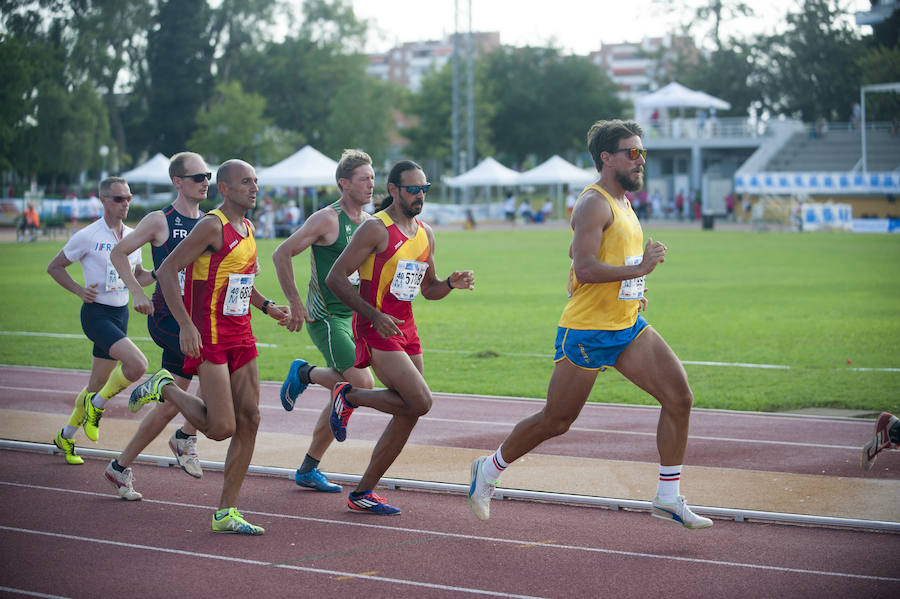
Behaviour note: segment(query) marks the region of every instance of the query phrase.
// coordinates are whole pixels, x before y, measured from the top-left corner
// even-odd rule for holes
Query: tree
[[[722,29],[722,25],[732,19],[754,15],[751,5],[741,0],[692,0],[688,2],[673,3],[669,0],[653,0],[655,4],[662,10],[670,14],[681,15],[684,20],[683,29],[687,32],[705,29],[707,36],[712,39],[713,48],[720,53],[724,47]]]
[[[891,83],[900,81],[900,45],[891,49],[881,46],[870,50],[860,57],[857,64],[862,74],[862,85],[885,83]],[[867,94],[866,101],[867,121],[873,121],[880,120],[889,121],[900,115],[900,94],[894,93]]]
[[[202,109],[196,117],[196,129],[187,143],[188,147],[215,162],[220,162],[233,158],[240,158],[257,165],[274,163],[292,153],[302,140],[297,134],[272,127],[271,120],[264,116],[266,101],[261,95],[244,92],[237,81],[217,85],[216,94],[223,99],[206,110]]]
[[[214,48],[207,35],[207,24],[211,16],[206,1],[181,2],[177,0],[160,0],[159,11],[155,18],[154,27],[148,33],[147,57],[149,84],[145,91],[148,105],[148,124],[152,124],[152,129],[145,142],[148,149],[170,155],[186,149],[186,143],[195,127],[195,119],[201,107],[208,100],[213,84],[211,69]]]
[[[765,104],[775,112],[798,116],[807,121],[812,121],[821,116],[830,119],[849,119],[851,102],[858,97],[861,73],[857,63],[865,47],[858,34],[847,22],[840,19],[844,11],[832,0],[804,0],[800,10],[787,15],[788,29],[782,33],[763,38],[754,51],[760,70],[761,87]]]

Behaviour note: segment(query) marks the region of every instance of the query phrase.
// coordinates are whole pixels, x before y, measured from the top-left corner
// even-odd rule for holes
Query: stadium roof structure
[[[503,165],[492,157],[487,157],[469,171],[456,176],[446,177],[442,179],[451,187],[479,187],[513,185],[519,181],[520,173]]]
[[[335,175],[338,163],[320,152],[308,144],[289,157],[257,173],[260,186],[310,187],[331,186],[336,186]]]

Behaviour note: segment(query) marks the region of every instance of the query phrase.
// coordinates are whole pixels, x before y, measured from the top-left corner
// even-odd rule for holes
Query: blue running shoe
[[[356,513],[367,513],[379,515],[397,515],[401,513],[400,509],[386,504],[384,498],[379,496],[372,491],[369,491],[364,494],[356,497],[352,492],[348,498],[348,511]]]
[[[346,439],[347,429],[347,424],[356,406],[354,406],[345,398],[345,394],[352,389],[352,384],[345,382],[341,382],[335,385],[332,394],[332,409],[329,422],[333,435],[337,441],[342,442]]]
[[[297,397],[304,392],[308,385],[301,382],[299,375],[299,369],[309,363],[301,359],[295,359],[292,363],[287,376],[281,388],[280,397],[283,408],[287,411],[292,411]]]
[[[318,468],[314,468],[310,471],[302,474],[298,469],[295,473],[295,481],[298,486],[314,489],[317,491],[324,492],[334,493],[343,491],[341,485],[331,483]]]

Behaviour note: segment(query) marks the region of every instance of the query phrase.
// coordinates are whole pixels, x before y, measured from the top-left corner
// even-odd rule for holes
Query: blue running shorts
[[[605,371],[609,367],[614,365],[618,357],[632,341],[638,337],[650,324],[639,314],[633,327],[621,330],[581,330],[558,327],[555,345],[556,351],[553,361],[558,362],[565,358],[577,366],[585,369]]]
[[[165,310],[155,310],[154,314],[147,316],[147,326],[149,334],[155,343],[162,349],[161,366],[176,375],[191,380],[193,376],[184,372],[184,365],[185,357],[180,348],[180,327],[169,311]]]

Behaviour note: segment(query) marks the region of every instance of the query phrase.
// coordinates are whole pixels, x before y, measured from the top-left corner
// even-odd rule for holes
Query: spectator
[[[859,130],[861,122],[861,105],[855,101],[851,103],[851,128],[855,130]]]
[[[675,213],[678,219],[679,220],[683,220],[684,212],[684,194],[683,190],[679,190],[675,200]]]
[[[815,131],[816,133],[816,137],[820,139],[827,137],[829,127],[827,121],[823,116],[819,116],[816,122],[816,127]]]
[[[298,226],[300,223],[301,214],[299,208],[294,200],[289,200],[285,212],[285,222],[292,228]]]
[[[524,223],[534,222],[534,214],[531,208],[530,204],[527,199],[523,199],[519,207],[519,215]]]
[[[511,224],[515,225],[516,205],[516,199],[512,191],[507,191],[506,198],[504,202],[504,211],[506,220],[510,222]]]
[[[553,205],[550,199],[546,198],[544,203],[536,220],[539,222],[545,222],[551,218],[553,213]]]
[[[567,218],[570,219],[575,206],[576,201],[576,197],[571,188],[567,191],[565,202],[567,214]]]
[[[37,233],[40,226],[40,220],[37,212],[32,203],[28,203],[19,226],[19,235],[16,236],[18,241],[35,241],[37,237]]]
[[[727,217],[733,221],[733,217],[735,200],[733,193],[729,193],[725,198],[725,205]]]

